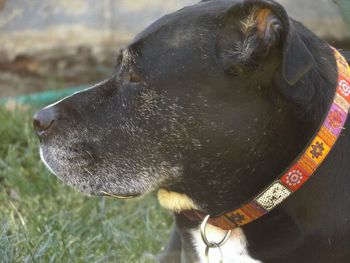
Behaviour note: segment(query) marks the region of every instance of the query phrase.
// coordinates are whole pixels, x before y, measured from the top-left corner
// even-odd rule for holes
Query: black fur
[[[102,191],[121,196],[135,196],[160,188],[186,194],[205,212],[218,216],[252,197],[276,178],[302,151],[321,123],[332,100],[337,84],[336,64],[330,47],[303,26],[290,18],[279,4],[269,0],[223,1],[204,1],[194,6],[185,8],[162,18],[138,35],[119,57],[115,74],[108,80],[87,91],[74,95],[36,115],[36,125],[40,135],[43,157],[55,174],[68,183],[89,194],[101,195]],[[347,154],[350,146],[347,121],[345,129],[331,153],[307,185],[270,214],[244,227],[251,256],[264,262],[350,263],[350,179]],[[199,225],[176,214],[176,223],[170,244],[163,256],[162,262],[192,262],[196,260],[188,230]],[[253,12],[254,8],[267,8],[273,11],[270,24],[262,38],[256,30],[242,32],[241,23]],[[42,115],[53,116],[52,123],[44,129],[38,126]]]

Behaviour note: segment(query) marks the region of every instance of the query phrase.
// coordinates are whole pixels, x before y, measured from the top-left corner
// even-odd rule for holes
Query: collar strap
[[[217,217],[210,217],[208,223],[226,230],[234,229],[236,227],[245,225],[261,217],[269,212],[280,204],[306,183],[327,156],[334,145],[342,130],[348,115],[350,102],[350,68],[345,59],[337,50],[333,48],[338,70],[338,84],[333,101],[323,122],[318,131],[309,144],[304,150],[288,168],[271,184],[260,192],[253,198],[239,207],[229,212]],[[201,221],[205,218],[206,214],[196,210],[186,210],[181,212],[185,216],[192,221]]]

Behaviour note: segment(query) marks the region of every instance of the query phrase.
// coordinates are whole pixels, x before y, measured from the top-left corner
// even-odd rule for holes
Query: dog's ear
[[[281,72],[282,76],[289,85],[294,85],[311,69],[315,62],[311,53],[305,45],[283,7],[274,1],[266,0],[247,0],[240,4],[236,4],[228,10],[225,14],[223,25],[218,36],[217,48],[218,56],[226,72],[236,74],[242,73],[246,70],[253,70],[259,66],[272,51],[272,49],[281,50],[282,57]]]

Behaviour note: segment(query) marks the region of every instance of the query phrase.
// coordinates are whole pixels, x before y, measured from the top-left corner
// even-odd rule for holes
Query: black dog
[[[175,211],[176,224],[169,244],[159,261],[166,262],[204,262],[204,244],[200,238],[198,227],[200,222],[192,222],[180,213],[184,209],[197,209],[213,216],[230,210],[253,196],[270,183],[300,154],[320,125],[332,100],[337,84],[337,69],[332,49],[299,23],[291,19],[280,5],[270,0],[234,1],[219,0],[202,2],[161,18],[141,33],[119,54],[114,76],[81,93],[76,94],[38,112],[34,118],[34,124],[41,142],[41,156],[51,171],[68,184],[86,193],[94,195],[112,195],[124,198],[139,196],[158,189],[160,204]],[[222,247],[224,262],[318,262],[350,262],[350,180],[348,154],[350,150],[349,120],[346,127],[331,153],[307,185],[269,214],[241,228],[235,229],[226,244]],[[223,230],[209,225],[208,236],[222,238]]]

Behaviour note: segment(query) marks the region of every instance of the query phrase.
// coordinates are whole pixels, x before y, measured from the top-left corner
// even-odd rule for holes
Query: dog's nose
[[[57,112],[55,108],[56,107],[48,107],[50,108],[45,108],[39,111],[34,115],[33,120],[33,125],[35,129],[38,136],[40,137],[44,132],[48,132],[54,123],[57,119]]]

